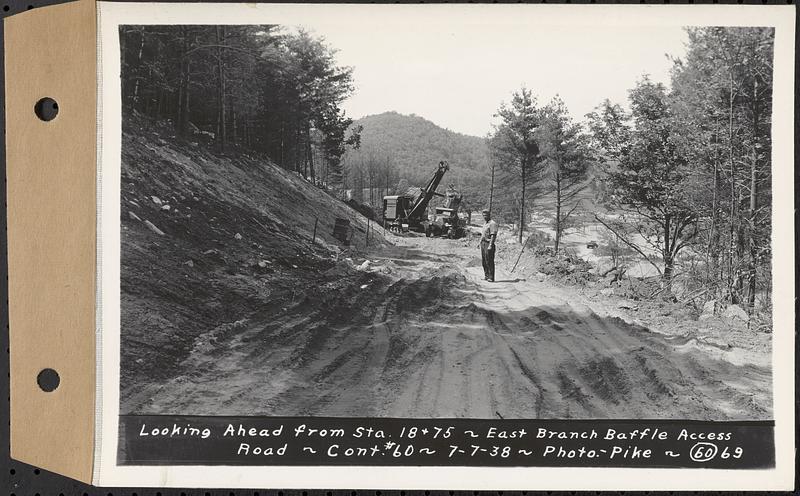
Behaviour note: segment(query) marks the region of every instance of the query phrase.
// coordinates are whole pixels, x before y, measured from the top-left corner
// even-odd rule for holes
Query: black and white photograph
[[[389,22],[391,15],[332,20],[313,16],[293,22],[119,24],[118,29],[121,132],[119,191],[119,414],[128,416],[525,420],[615,420],[758,421],[767,426],[774,418],[773,338],[793,328],[776,324],[774,273],[774,170],[793,166],[773,160],[775,28],[767,25],[554,22],[533,27],[508,15],[504,24],[464,14],[450,24],[420,12],[420,23]]]
[[[509,66],[510,78],[498,73],[487,51],[507,49],[535,59],[536,40],[511,48],[503,40],[481,51],[479,41],[432,31],[390,43],[407,52],[453,38],[443,50],[406,63],[402,52],[379,54],[394,68],[346,66],[337,57],[336,38],[316,32],[312,26],[122,26],[122,402],[124,413],[389,416],[389,417],[766,419],[771,417],[770,129],[773,29],[700,27],[644,33],[608,33],[598,44],[573,46],[570,56],[590,58],[615,47],[615,60],[594,60],[600,66],[617,63],[593,80],[575,77],[591,71],[580,59],[574,67],[531,67],[530,80],[519,84],[520,70]],[[494,71],[497,108],[478,114],[464,108],[488,100],[486,89],[470,85],[470,72]],[[386,111],[361,116],[346,111],[363,84],[363,100],[353,104]],[[454,74],[436,57],[474,61]],[[375,52],[374,43],[348,46],[354,59]],[[574,40],[574,32],[549,41],[555,46]],[[633,57],[650,58],[644,68]]]

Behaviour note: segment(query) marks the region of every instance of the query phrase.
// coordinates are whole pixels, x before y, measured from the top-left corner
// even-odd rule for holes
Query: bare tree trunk
[[[728,261],[728,275],[727,280],[728,290],[730,294],[731,303],[736,303],[734,292],[734,249],[735,227],[736,185],[735,170],[733,150],[733,76],[731,72],[730,76],[729,97],[729,130],[728,128],[729,141],[728,145],[729,149],[730,181],[730,203]]]
[[[305,132],[306,136],[306,149],[307,161],[309,165],[310,176],[312,183],[316,182],[314,158],[313,153],[311,141],[311,134],[307,123]]]
[[[218,134],[217,138],[220,146],[220,150],[224,153],[227,140],[226,117],[226,110],[225,97],[226,93],[225,82],[225,69],[223,59],[223,51],[222,44],[224,43],[225,35],[224,26],[219,25],[216,27],[217,55],[218,83]]]
[[[374,205],[374,192],[373,185],[374,167],[374,163],[370,161],[370,165],[368,170],[368,174],[369,186],[368,184],[369,192],[369,201],[370,205]]]
[[[488,207],[487,207],[491,214],[492,209],[493,199],[493,193],[494,181],[495,169],[496,165],[493,160],[492,162],[491,175],[490,192],[489,203]]]
[[[144,30],[145,29],[141,28],[140,33],[140,44],[137,57],[137,67],[141,67],[141,63],[145,41]],[[139,97],[140,77],[137,77],[134,85],[133,98],[133,105],[135,109],[139,101]]]
[[[165,102],[166,100],[165,95],[166,91],[160,88],[156,92],[155,100],[154,113],[154,118],[159,119],[166,115],[165,106]]]
[[[519,224],[518,241],[521,245],[523,241],[523,236],[525,216],[525,201],[526,179],[526,174],[527,158],[523,160],[521,166],[521,196],[520,201]]]
[[[306,164],[304,160],[302,160],[300,132],[299,123],[295,130],[294,142],[294,153],[295,171],[303,173],[303,179],[307,176],[305,168]]]
[[[182,137],[187,134],[188,124],[189,102],[190,70],[190,61],[187,53],[189,48],[188,35],[188,28],[185,26],[181,26],[182,44],[181,62],[180,63],[181,72],[179,88],[177,116],[176,120],[177,134]]]
[[[750,235],[749,244],[750,251],[748,269],[748,306],[751,312],[754,311],[756,290],[756,266],[757,250],[756,215],[758,195],[757,173],[758,165],[758,128],[759,120],[757,95],[758,89],[758,80],[754,78],[753,95],[753,155],[751,163],[750,180],[750,188],[749,223]]]
[[[673,271],[674,260],[672,250],[672,245],[675,241],[670,238],[671,220],[670,216],[666,214],[664,224],[664,246],[662,252],[662,257],[665,265],[663,275],[663,280],[666,285],[670,285]]]
[[[756,227],[757,189],[757,174],[756,159],[754,158],[751,168],[751,185],[750,208],[750,235],[749,244],[750,251],[748,265],[748,305],[751,311],[754,309],[756,290],[756,268],[757,250]]]
[[[715,118],[713,177],[713,192],[712,203],[711,222],[706,253],[706,285],[711,285],[713,281],[715,287],[716,287],[719,236],[717,226],[718,220],[719,198],[719,150],[718,146],[719,140],[719,133],[718,122]],[[713,294],[716,298],[716,289]]]
[[[750,202],[748,197],[747,201],[744,196],[743,187],[737,188],[739,194],[738,203],[737,214],[740,218],[737,218],[736,245],[736,270],[735,279],[736,303],[740,303],[744,294],[744,279],[745,277],[743,264],[745,256],[746,234],[746,230],[745,221],[742,217],[742,213],[746,201]]]
[[[237,114],[232,101],[230,106],[231,110],[231,142],[235,145],[237,142]]]
[[[561,217],[562,203],[561,178],[560,171],[557,171],[555,175],[556,181],[556,213],[555,218],[556,222],[555,237],[555,246],[554,244],[555,253],[558,254],[559,248],[562,229],[562,221]]]

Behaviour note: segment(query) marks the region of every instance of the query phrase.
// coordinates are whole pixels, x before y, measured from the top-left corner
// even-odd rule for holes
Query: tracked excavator
[[[441,161],[433,175],[424,188],[411,189],[403,194],[383,197],[383,219],[385,228],[393,231],[402,232],[410,231],[425,232],[429,225],[427,210],[429,203],[434,196],[445,196],[435,192],[445,173],[450,169],[446,161]]]

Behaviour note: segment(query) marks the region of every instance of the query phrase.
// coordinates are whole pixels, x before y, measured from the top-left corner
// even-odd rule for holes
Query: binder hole
[[[8,5],[4,5],[3,7],[3,11],[6,12],[8,12],[10,10],[10,6]]]
[[[47,368],[40,371],[37,377],[37,382],[39,386],[43,391],[47,392],[51,392],[58,388],[60,383],[60,379],[59,375],[54,369]]]
[[[34,109],[36,116],[43,121],[47,122],[53,120],[58,114],[59,110],[58,103],[53,99],[49,97],[46,97],[41,99],[35,104]]]

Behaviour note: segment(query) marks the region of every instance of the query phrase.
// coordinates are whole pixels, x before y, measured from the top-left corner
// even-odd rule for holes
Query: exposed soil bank
[[[181,142],[156,123],[130,118],[122,138],[121,205],[121,396],[124,401],[142,387],[172,378],[183,372],[181,362],[189,356],[197,336],[248,318],[250,314],[281,307],[316,287],[318,274],[336,266],[336,260],[366,246],[367,219],[324,190],[264,159],[233,150],[221,156],[196,143]],[[351,244],[347,247],[333,235],[336,218],[350,221]],[[369,243],[373,246],[385,244],[382,233],[371,224]]]
[[[343,262],[317,275],[316,284],[291,301],[286,300],[198,336],[173,379],[143,387],[123,397],[122,412],[158,414],[276,415],[517,418],[637,418],[758,419],[771,418],[771,372],[760,359],[750,363],[728,360],[724,352],[710,353],[684,336],[665,336],[592,307],[592,303],[548,282],[515,279],[500,268],[497,283],[485,283],[476,251],[465,242],[413,237],[394,239],[401,246],[378,249],[371,254],[372,272],[353,271]]]

